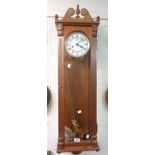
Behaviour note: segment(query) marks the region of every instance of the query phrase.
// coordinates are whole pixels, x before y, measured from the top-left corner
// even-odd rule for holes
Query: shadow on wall
[[[53,155],[55,154],[50,151],[47,151],[47,155]]]
[[[51,93],[49,88],[47,86],[47,106],[49,107],[51,97]],[[55,154],[50,151],[47,151],[47,155],[53,155]],[[49,109],[49,108],[48,107],[48,109]]]
[[[50,89],[47,87],[47,112],[48,114],[51,106],[50,104],[53,103],[51,101],[52,97]]]
[[[50,90],[47,86],[47,107],[49,105],[51,96]]]
[[[106,110],[108,110],[108,87],[105,92],[104,97],[105,103],[104,101],[105,105]]]

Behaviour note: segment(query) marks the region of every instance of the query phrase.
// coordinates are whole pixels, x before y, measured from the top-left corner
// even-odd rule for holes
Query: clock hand
[[[81,40],[77,43],[79,44],[83,39],[79,39]]]
[[[76,45],[86,50],[87,49],[77,43]]]

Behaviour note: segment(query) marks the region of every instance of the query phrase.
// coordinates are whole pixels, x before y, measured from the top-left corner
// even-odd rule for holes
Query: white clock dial
[[[84,33],[80,32],[73,32],[71,33],[70,33],[67,37],[65,41],[65,48],[68,53],[69,54],[74,57],[81,57],[87,54],[90,48],[90,43],[88,38]]]

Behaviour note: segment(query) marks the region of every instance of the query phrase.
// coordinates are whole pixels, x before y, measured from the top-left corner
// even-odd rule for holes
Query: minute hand
[[[78,44],[76,45],[86,50],[86,48]]]

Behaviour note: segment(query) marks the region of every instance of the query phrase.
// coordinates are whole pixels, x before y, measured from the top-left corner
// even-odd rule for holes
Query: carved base
[[[97,142],[95,143],[90,140],[85,140],[77,143],[73,142],[66,142],[64,143],[64,147],[63,147],[59,145],[57,147],[57,153],[68,152],[73,152],[71,153],[75,155],[79,154],[84,151],[99,151],[100,149]]]

